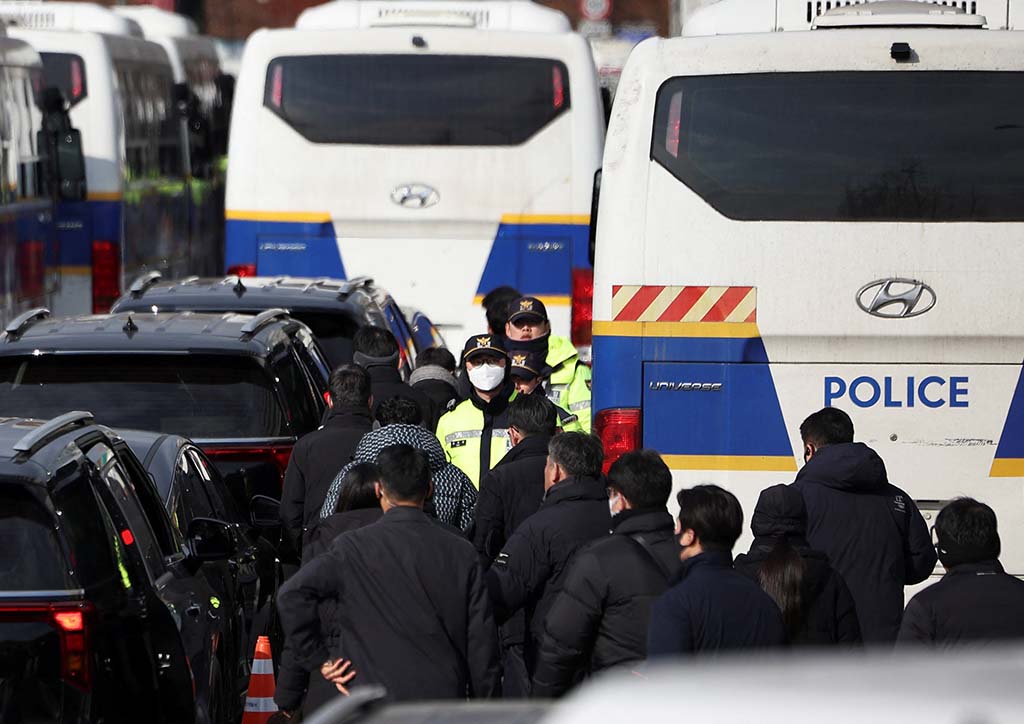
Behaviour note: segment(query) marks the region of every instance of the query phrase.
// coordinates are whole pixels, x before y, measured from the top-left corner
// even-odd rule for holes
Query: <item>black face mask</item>
[[[547,357],[548,348],[549,334],[539,338],[518,341],[505,337],[505,345],[509,353],[516,352],[520,352]]]

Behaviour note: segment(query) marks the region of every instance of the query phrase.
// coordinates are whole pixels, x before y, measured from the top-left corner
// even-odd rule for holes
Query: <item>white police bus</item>
[[[599,165],[604,133],[601,99],[590,49],[562,14],[524,0],[380,2],[369,0],[340,0],[304,11],[294,29],[257,31],[246,44],[235,97],[227,191],[226,257],[229,273],[271,275],[372,275],[404,302],[428,312],[451,341],[483,329],[479,297],[505,283],[546,301],[558,333],[568,333],[570,288],[589,289],[590,273],[587,245],[592,179]]]
[[[927,516],[958,494],[974,495],[997,508],[1008,569],[1024,574],[1024,288],[1019,279],[1024,250],[1024,33],[988,29],[985,18],[932,4],[887,3],[832,10],[815,19],[815,30],[648,40],[635,49],[623,74],[606,145],[596,242],[593,398],[596,427],[611,457],[643,445],[662,451],[679,486],[714,481],[738,492],[748,516],[762,487],[792,480],[803,457],[797,428],[806,415],[826,405],[839,406],[852,415],[859,439],[877,449],[887,463],[890,480],[911,493]],[[1007,26],[1006,3],[993,24]]]
[[[42,56],[46,84],[60,88],[69,104],[72,124],[81,131],[86,163],[87,199],[58,203],[57,218],[61,288],[54,302],[55,314],[72,314],[107,311],[120,294],[123,281],[151,268],[176,277],[190,272],[210,251],[190,246],[187,188],[187,158],[182,147],[182,121],[173,99],[174,78],[166,52],[158,45],[144,39],[138,23],[92,3],[56,3],[0,1],[0,18],[7,26],[7,34],[29,42]]]

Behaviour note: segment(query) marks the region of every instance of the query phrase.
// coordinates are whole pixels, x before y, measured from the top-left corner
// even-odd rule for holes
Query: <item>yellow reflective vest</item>
[[[450,461],[464,472],[478,489],[483,475],[496,465],[511,448],[507,425],[507,415],[503,413],[498,415],[490,428],[485,430],[485,413],[475,405],[471,399],[467,399],[442,416],[438,423],[436,434]],[[484,443],[485,434],[487,438],[489,450],[486,462],[483,461]],[[516,395],[514,391],[509,399],[514,399]],[[483,462],[485,469],[481,470]]]
[[[577,417],[580,431],[587,433],[591,432],[591,369],[580,361],[575,347],[567,337],[551,336],[548,343],[548,353],[544,363],[553,370],[544,387],[548,399],[571,414]]]

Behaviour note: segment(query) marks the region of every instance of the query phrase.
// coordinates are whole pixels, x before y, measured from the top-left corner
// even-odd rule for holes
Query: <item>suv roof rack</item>
[[[272,322],[283,317],[288,317],[290,313],[286,310],[281,308],[272,308],[261,312],[252,319],[244,324],[241,329],[241,336],[244,337],[253,335],[263,327]]]
[[[132,297],[137,298],[141,296],[153,285],[162,280],[162,274],[158,271],[153,270],[145,273],[137,277],[131,284],[129,288],[129,292]]]
[[[344,282],[339,286],[338,297],[340,299],[350,294],[354,291],[363,287],[372,285],[374,281],[372,277],[368,276],[358,276]]]
[[[19,336],[29,327],[36,322],[49,317],[51,313],[49,309],[44,307],[39,307],[30,310],[20,315],[7,324],[4,330],[6,340]]]
[[[67,431],[68,429],[92,422],[94,418],[91,412],[81,411],[72,411],[47,421],[24,436],[11,447],[15,453],[29,453],[41,444]]]

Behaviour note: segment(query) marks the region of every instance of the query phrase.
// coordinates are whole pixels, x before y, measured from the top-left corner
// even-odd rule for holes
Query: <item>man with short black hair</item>
[[[376,416],[378,407],[385,401],[398,395],[414,401],[421,410],[421,419],[426,426],[432,424],[435,418],[433,404],[423,392],[416,390],[404,382],[400,373],[401,359],[398,342],[390,331],[379,327],[367,325],[360,328],[353,337],[353,361],[367,370],[371,378],[374,401],[372,413]]]
[[[430,429],[436,430],[439,417],[455,407],[463,398],[459,391],[459,385],[455,375],[457,366],[453,354],[446,348],[433,347],[423,351],[417,356],[415,369],[409,379],[409,383],[413,388],[427,396],[431,401],[434,412],[434,419],[430,424]]]
[[[507,286],[499,286],[491,291],[482,298],[482,305],[485,311],[489,332],[502,337],[505,332],[505,325],[508,315],[508,310],[511,303],[521,297],[521,293],[513,287]]]
[[[564,587],[553,602],[544,622],[544,634],[532,686],[533,697],[554,697],[562,695],[581,678],[617,666],[628,665],[645,659],[648,616],[652,603],[674,580],[681,566],[679,543],[675,540],[673,520],[666,507],[672,489],[672,473],[655,450],[641,450],[625,454],[610,467],[607,484],[612,521],[612,535],[593,542],[581,549],[572,561]]]
[[[375,419],[381,427],[394,424],[421,425],[422,420],[420,407],[413,401],[403,396],[397,396],[386,400],[376,407]]]
[[[996,516],[991,507],[974,499],[964,497],[953,500],[938,513],[934,528],[939,559],[947,571],[941,580],[915,595],[906,607],[898,638],[901,644],[923,644],[945,647],[967,644],[978,645],[1024,639],[1024,581],[1006,573],[998,560],[1001,550]]]
[[[341,365],[331,373],[329,383],[331,405],[323,425],[319,429],[304,436],[295,445],[286,470],[281,497],[280,513],[284,533],[298,554],[300,550],[304,532],[314,525],[330,484],[341,469],[350,462],[363,435],[372,429],[374,423],[369,412],[372,401],[370,377],[364,369],[356,365]]]
[[[376,486],[384,514],[379,522],[336,537],[327,552],[308,563],[282,587],[278,600],[282,623],[295,651],[307,652],[306,666],[336,680],[339,657],[351,660],[357,673],[355,686],[382,684],[394,701],[488,697],[498,694],[500,673],[495,624],[474,549],[468,542],[442,528],[424,514],[421,507],[430,490],[430,465],[425,454],[406,444],[384,448],[377,457],[381,480]],[[333,641],[320,626],[321,611],[333,616],[331,631],[340,638]]]
[[[554,436],[549,441],[545,469],[545,496],[540,508],[513,533],[487,573],[487,581],[499,623],[506,621],[521,609],[525,610],[527,635],[524,644],[524,658],[528,675],[532,676],[543,631],[544,617],[562,586],[569,561],[579,548],[590,541],[607,534],[610,522],[607,494],[601,476],[603,452],[600,440],[584,433],[569,432]]]
[[[896,639],[903,613],[904,587],[924,581],[935,567],[936,554],[930,540],[927,526],[912,497],[901,489],[889,483],[884,463],[876,452],[862,443],[854,443],[854,424],[845,412],[836,408],[826,408],[809,416],[800,427],[805,465],[799,472],[793,485],[803,496],[807,510],[807,540],[811,548],[824,552],[845,581],[855,602],[860,629],[865,643],[893,643]]]
[[[679,491],[677,497],[680,509],[676,530],[679,535],[682,565],[679,582],[655,601],[651,609],[647,637],[647,658],[671,655],[705,653],[734,649],[762,649],[783,646],[786,641],[786,633],[780,610],[772,599],[755,583],[733,568],[732,548],[742,532],[743,512],[739,502],[733,494],[715,485],[700,485]]]

